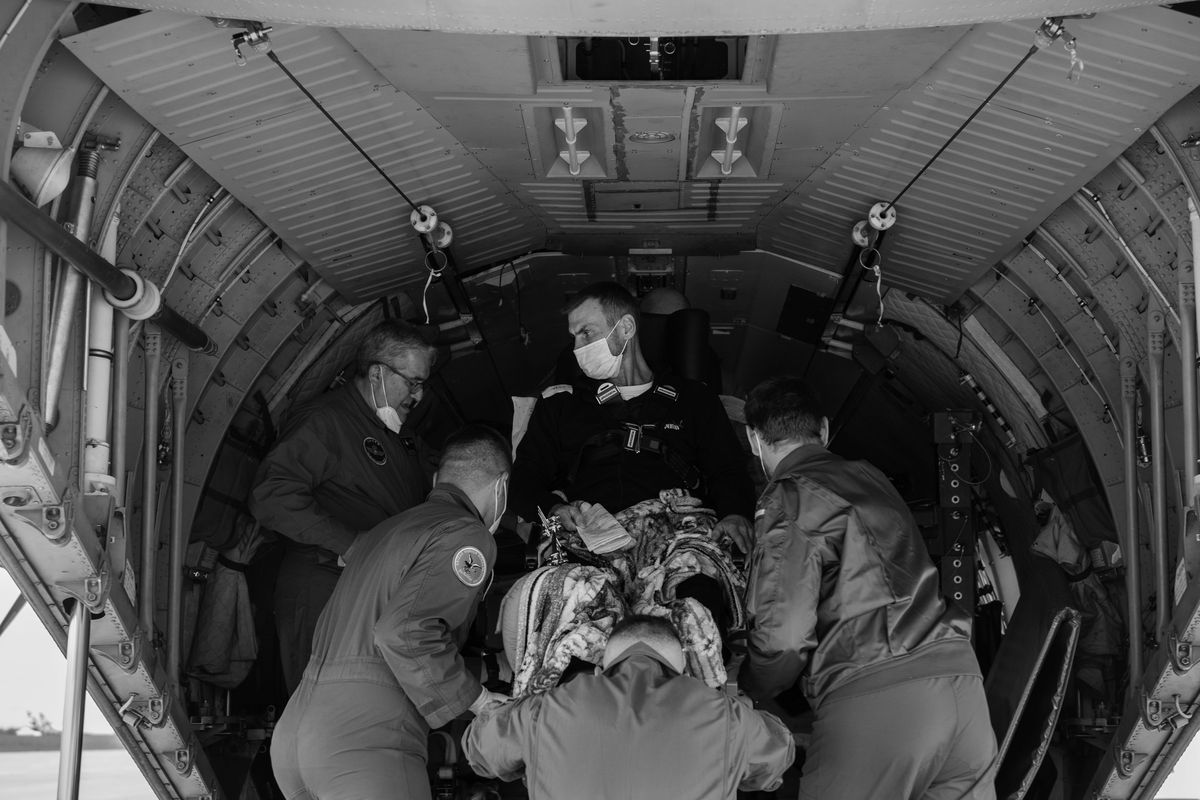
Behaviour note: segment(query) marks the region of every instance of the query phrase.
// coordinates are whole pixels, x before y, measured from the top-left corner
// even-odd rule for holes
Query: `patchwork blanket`
[[[577,534],[565,533],[562,545],[574,563],[541,568],[519,580],[504,598],[501,615],[505,648],[514,672],[513,697],[543,692],[557,684],[572,658],[598,664],[614,624],[628,612],[670,618],[679,634],[686,655],[688,673],[717,689],[726,682],[722,629],[739,630],[745,626],[744,579],[725,548],[713,537],[716,515],[682,490],[667,490],[656,499],[641,502],[614,515],[635,541],[631,548],[602,556],[589,552]],[[691,578],[709,579],[719,590],[719,596],[684,589]]]

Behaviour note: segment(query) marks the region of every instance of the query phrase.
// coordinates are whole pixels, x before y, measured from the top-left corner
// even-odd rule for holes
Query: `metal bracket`
[[[128,698],[119,708],[119,712],[123,720],[132,727],[158,727],[163,724],[166,714],[167,698],[165,694],[160,696],[152,697],[143,697],[136,693],[131,693]]]
[[[111,585],[111,576],[106,560],[101,566],[99,574],[87,577],[81,580],[63,581],[55,584],[55,588],[83,603],[91,612],[98,613],[102,611],[104,604],[108,598]]]
[[[1135,770],[1148,759],[1147,754],[1119,748],[1116,744],[1116,740],[1114,737],[1114,748],[1113,752],[1115,769],[1123,779],[1128,779],[1132,777]]]
[[[1173,729],[1177,730],[1183,727],[1192,717],[1192,713],[1185,711],[1181,702],[1181,695],[1177,694],[1172,695],[1172,700],[1168,701],[1151,698],[1143,692],[1143,703],[1142,712],[1143,720],[1148,728],[1160,730]]]
[[[131,673],[135,670],[141,643],[140,634],[134,638],[111,644],[104,644],[92,645],[91,649],[94,654],[104,657],[115,664],[126,673]]]
[[[17,419],[7,419],[0,421],[0,462],[12,465],[19,465],[27,458],[29,451],[29,444],[32,438],[32,414],[28,405],[22,407],[17,415]]]
[[[1197,658],[1200,653],[1200,646],[1191,642],[1180,642],[1175,631],[1170,631],[1167,636],[1168,650],[1168,655],[1173,668],[1176,673],[1181,675],[1189,671],[1195,666]]]
[[[172,764],[176,771],[182,776],[187,776],[191,771],[194,765],[194,761],[192,748],[189,746],[184,748],[180,748],[163,754],[171,759]]]
[[[24,518],[43,533],[47,539],[57,542],[65,538],[71,531],[74,513],[74,503],[71,494],[66,494],[59,505],[29,505],[16,508],[16,513]]]

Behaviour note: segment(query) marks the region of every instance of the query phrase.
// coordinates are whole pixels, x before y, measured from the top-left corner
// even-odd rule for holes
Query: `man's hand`
[[[574,532],[585,523],[585,519],[584,514],[580,507],[580,503],[568,503],[558,504],[552,507],[549,512],[549,516],[557,516],[565,530]]]
[[[510,701],[511,698],[506,695],[493,692],[483,687],[480,694],[468,709],[477,716],[487,710]]]
[[[745,555],[749,555],[753,544],[753,527],[749,520],[742,516],[734,514],[727,516],[718,522],[713,531],[713,537],[719,539],[727,534],[736,547]]]

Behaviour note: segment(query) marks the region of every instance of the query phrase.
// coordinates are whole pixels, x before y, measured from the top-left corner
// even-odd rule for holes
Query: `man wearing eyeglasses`
[[[248,503],[259,523],[285,537],[287,546],[275,587],[275,614],[285,681],[289,694],[296,690],[309,657],[317,620],[332,593],[343,566],[351,560],[357,535],[422,502],[431,487],[413,430],[402,429],[410,413],[422,397],[436,352],[415,328],[399,320],[388,320],[369,331],[356,352],[357,376],[349,384],[325,393],[291,412],[275,446],[260,465]]]

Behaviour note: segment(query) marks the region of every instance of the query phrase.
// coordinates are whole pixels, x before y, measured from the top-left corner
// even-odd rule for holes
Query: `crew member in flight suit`
[[[700,382],[655,376],[644,358],[638,338],[639,309],[632,295],[617,283],[598,283],[579,292],[567,307],[568,329],[575,342],[575,357],[586,379],[547,389],[535,407],[527,431],[518,448],[513,476],[513,508],[526,520],[536,520],[538,509],[557,516],[571,531],[582,521],[581,502],[599,503],[613,513],[656,496],[660,490],[678,487],[689,489],[718,513],[717,534],[728,534],[744,551],[748,549],[753,493],[742,450],[718,396]]]
[[[316,621],[333,591],[356,536],[420,502],[428,491],[429,480],[415,437],[400,427],[422,395],[436,352],[414,327],[392,319],[373,328],[360,343],[356,356],[358,374],[350,384],[324,394],[292,413],[278,441],[260,465],[249,501],[250,509],[260,524],[286,537],[287,547],[277,579],[274,603],[284,677],[289,693],[295,691],[309,657]]]
[[[313,652],[298,690],[291,698],[274,731],[270,760],[286,799],[359,800],[366,798],[430,799],[426,768],[428,732],[469,711],[477,712],[506,698],[489,692],[468,670],[460,653],[481,598],[489,586],[496,549],[493,537],[505,510],[511,464],[508,441],[489,428],[473,424],[448,438],[438,467],[437,482],[427,501],[382,523],[356,540],[351,558],[317,626]]]
[[[994,800],[992,765],[997,749],[966,613],[942,599],[939,578],[905,502],[879,470],[865,462],[844,460],[827,450],[829,426],[800,378],[773,378],[757,386],[748,397],[745,410],[753,447],[769,480],[760,500],[747,590],[748,652],[738,679],[755,700],[770,699],[799,681],[815,713],[812,738],[800,780],[800,798],[863,800],[878,798]]]
[[[643,799],[734,800],[738,791],[772,790],[780,786],[783,773],[795,759],[793,735],[776,716],[751,708],[748,701],[715,690],[684,673],[685,657],[675,628],[666,618],[633,615],[618,622],[606,644],[602,667],[596,674],[582,674],[548,691],[487,709],[472,722],[463,737],[464,750],[475,773],[509,781],[525,777],[531,798]]]

